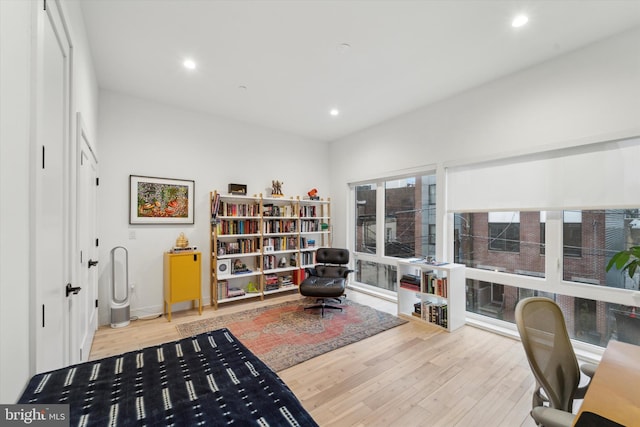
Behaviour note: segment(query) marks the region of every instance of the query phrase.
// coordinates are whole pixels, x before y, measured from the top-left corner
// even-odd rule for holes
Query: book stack
[[[401,288],[407,289],[413,291],[420,292],[420,278],[421,277],[409,274],[404,274],[400,280],[400,284]]]
[[[269,275],[265,275],[265,291],[269,291],[276,290],[279,288],[278,278],[277,275],[273,274],[267,274]]]
[[[227,297],[230,298],[242,296],[246,295],[245,294],[245,290],[240,288],[234,287],[232,287],[228,289],[227,293]]]

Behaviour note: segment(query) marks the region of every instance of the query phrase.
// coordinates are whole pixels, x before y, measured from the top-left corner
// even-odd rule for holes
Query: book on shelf
[[[232,287],[228,289],[227,293],[227,297],[231,298],[240,296],[244,296],[246,294],[244,289],[235,287]]]
[[[218,215],[220,203],[220,194],[216,193],[212,200],[211,207],[211,214],[212,222],[215,221]]]

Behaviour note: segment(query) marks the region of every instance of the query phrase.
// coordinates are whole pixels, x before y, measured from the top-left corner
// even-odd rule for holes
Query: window
[[[488,214],[489,242],[489,250],[508,252],[520,252],[520,225],[519,212],[491,212]]]
[[[563,214],[564,221],[563,226],[563,253],[565,257],[582,257],[582,211],[564,211]],[[546,212],[540,212],[540,240],[542,243],[540,250],[541,255],[545,255],[545,244],[544,246],[546,230]]]
[[[471,279],[467,279],[466,285],[467,291],[467,311],[500,320],[515,323],[515,307],[520,299],[533,296],[543,296],[554,300],[560,307],[563,313],[569,334],[572,339],[604,347],[611,338],[640,345],[640,331],[635,321],[635,315],[640,312],[640,307],[623,305],[551,293],[543,292],[538,290],[491,283]]]
[[[640,154],[640,137],[574,146],[565,146],[533,153],[446,167],[446,212],[453,215],[454,232],[449,245],[453,250],[454,261],[467,264],[467,307],[485,316],[500,317],[508,321],[517,300],[528,293],[551,295],[562,307],[570,333],[574,339],[602,345],[620,332],[614,316],[630,319],[636,315],[638,303],[631,290],[639,290],[640,272],[633,277],[615,270],[606,271],[607,263],[617,251],[640,244],[640,221],[637,186],[628,184],[640,182],[640,170],[634,161]],[[495,305],[496,288],[490,284],[504,285],[504,307],[493,315],[489,304]],[[519,212],[519,220],[502,218],[492,212],[497,208]]]
[[[542,244],[540,240],[540,212],[496,212],[480,213],[455,213],[454,218],[454,261],[475,268],[538,277],[544,277],[544,258],[540,255]]]
[[[356,252],[369,253],[376,254],[376,197],[377,192],[375,183],[356,186],[355,192],[355,249]]]
[[[606,273],[606,266],[613,255],[617,252],[632,246],[640,246],[640,209],[590,210],[565,212],[563,224],[564,255],[563,266],[563,277],[565,281],[635,290],[639,290],[640,272],[633,279],[614,269]]]
[[[355,221],[355,236],[356,282],[395,292],[396,288],[395,274],[396,276],[395,258],[402,258],[435,256],[436,207],[435,202],[436,190],[435,175],[416,175],[395,179],[381,180],[353,186]]]

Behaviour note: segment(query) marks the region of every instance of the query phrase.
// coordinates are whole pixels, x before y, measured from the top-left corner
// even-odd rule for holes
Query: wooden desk
[[[587,392],[579,413],[573,426],[580,426],[580,415],[586,411],[594,413],[627,427],[640,426],[640,346],[620,342],[611,339],[605,351]]]

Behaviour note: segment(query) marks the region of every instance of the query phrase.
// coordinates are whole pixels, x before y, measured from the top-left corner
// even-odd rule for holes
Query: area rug
[[[277,372],[327,352],[361,340],[402,324],[407,321],[364,305],[347,300],[342,303],[343,311],[325,310],[324,318],[320,316],[319,310],[304,310],[304,306],[311,305],[313,301],[301,298],[300,300],[290,301],[240,312],[178,325],[177,329],[182,338],[221,328],[228,328],[240,341],[273,370]]]

